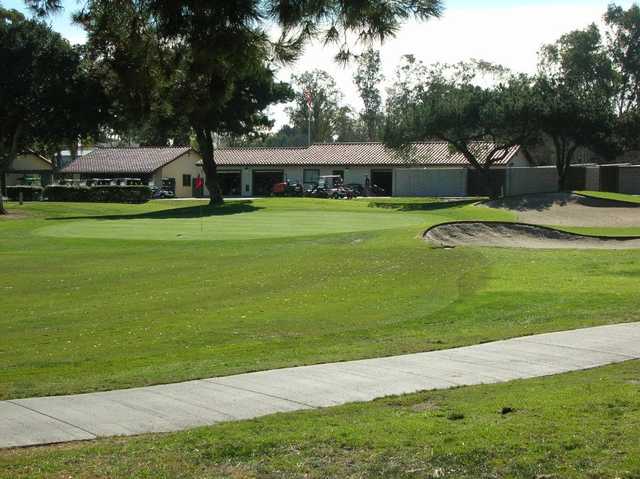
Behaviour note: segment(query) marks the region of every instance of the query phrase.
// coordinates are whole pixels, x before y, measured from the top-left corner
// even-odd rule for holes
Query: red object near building
[[[273,185],[272,189],[272,193],[275,194],[283,194],[286,192],[287,186],[288,186],[286,182],[280,182],[282,183],[277,183]]]

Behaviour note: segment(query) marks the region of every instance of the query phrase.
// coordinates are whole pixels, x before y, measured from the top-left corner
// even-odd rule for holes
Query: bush
[[[6,186],[6,193],[8,198],[13,201],[18,201],[20,197],[20,193],[22,192],[22,196],[24,201],[39,201],[42,196],[43,188],[39,186],[20,185],[18,186]]]
[[[74,186],[52,185],[46,187],[44,191],[44,196],[48,201],[71,202],[98,202],[121,203],[143,203],[149,201],[151,197],[151,191],[150,187],[142,185],[124,186],[116,186],[112,185],[88,187],[84,186]]]
[[[89,188],[87,187],[56,185],[49,185],[44,190],[44,198],[49,201],[68,202],[86,202],[91,201],[89,198]]]

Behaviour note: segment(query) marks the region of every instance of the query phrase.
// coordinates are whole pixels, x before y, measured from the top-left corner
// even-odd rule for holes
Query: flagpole
[[[311,110],[309,106],[308,109],[308,146],[311,146]]]

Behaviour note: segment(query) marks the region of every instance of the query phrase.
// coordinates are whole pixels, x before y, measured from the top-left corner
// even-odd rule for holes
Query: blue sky
[[[600,21],[610,1],[627,8],[635,1],[630,0],[445,0],[445,12],[442,18],[422,23],[410,22],[403,26],[397,37],[385,43],[380,48],[387,84],[391,81],[395,69],[403,54],[412,54],[426,63],[443,62],[455,62],[472,58],[490,61],[504,65],[514,70],[531,73],[536,70],[538,50],[543,44],[553,42],[562,34]],[[279,73],[279,77],[286,81],[293,74],[312,69],[319,68],[329,71],[335,78],[347,102],[357,109],[362,107],[352,80],[354,68],[336,65],[333,59],[336,51],[318,44],[309,44],[305,54],[296,64],[283,69]],[[71,23],[70,13],[78,9],[80,4],[77,0],[64,0],[65,11],[49,19],[53,28],[74,43],[82,42],[84,38],[83,30]],[[23,0],[0,0],[4,8],[15,8],[26,12]],[[272,113],[278,126],[285,122],[284,106],[272,107]]]

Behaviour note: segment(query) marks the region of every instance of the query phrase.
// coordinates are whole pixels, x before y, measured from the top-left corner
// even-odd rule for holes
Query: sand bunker
[[[483,203],[486,207],[503,209],[517,214],[519,221],[531,224],[567,226],[602,227],[627,227],[640,226],[640,205],[635,206],[631,204],[612,200],[600,199],[568,193],[556,193],[554,194],[541,194],[507,198]]]
[[[446,247],[469,246],[514,247],[540,249],[625,249],[640,248],[640,237],[631,237],[620,238],[588,236],[568,233],[549,228],[533,225],[518,223],[490,222],[457,222],[438,225],[428,230],[424,235],[424,239],[437,246]]]

